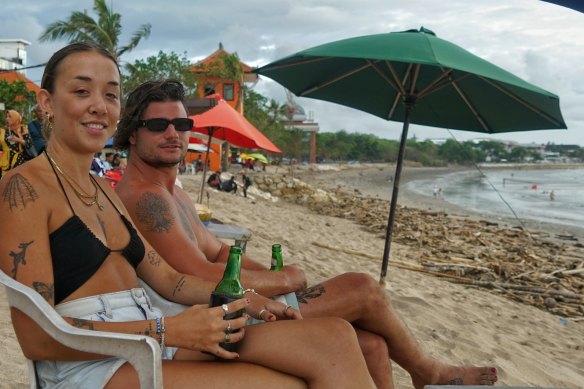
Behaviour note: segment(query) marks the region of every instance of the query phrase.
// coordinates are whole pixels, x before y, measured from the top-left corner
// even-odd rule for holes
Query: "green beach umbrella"
[[[257,160],[263,163],[268,164],[268,160],[267,157],[262,154],[258,153],[252,153],[247,156],[250,157],[255,160]]]
[[[383,283],[386,275],[401,172],[409,123],[452,129],[489,133],[566,128],[560,109],[558,96],[529,83],[454,44],[436,37],[433,32],[423,27],[418,30],[363,36],[332,42],[302,51],[258,68],[255,72],[273,79],[300,97],[306,97],[329,101],[351,107],[391,121],[403,122],[403,126],[390,208],[380,282]]]

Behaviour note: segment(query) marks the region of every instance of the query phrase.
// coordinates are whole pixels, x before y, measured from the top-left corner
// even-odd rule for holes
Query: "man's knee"
[[[370,276],[364,273],[350,272],[341,275],[342,282],[346,287],[348,292],[350,291],[356,295],[364,306],[371,304],[375,305],[388,300],[385,291],[379,285],[377,281]]]
[[[363,290],[362,294],[366,292],[366,293],[379,292],[383,294],[383,291],[380,287],[377,281],[370,276],[364,273],[353,272],[343,273],[340,277],[343,278],[343,282],[348,285]]]
[[[366,331],[361,330],[357,330],[357,334],[359,342],[360,347],[364,355],[367,359],[371,358],[371,359],[375,360],[377,359],[388,358],[389,352],[386,340],[382,336]]]

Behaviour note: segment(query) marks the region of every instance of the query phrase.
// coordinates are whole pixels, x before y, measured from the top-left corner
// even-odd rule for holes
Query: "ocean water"
[[[438,176],[432,179],[417,180],[406,183],[408,189],[425,195],[433,196],[434,188],[442,188],[442,195],[443,200],[472,211],[502,216],[577,227],[584,228],[584,167],[573,169],[486,169],[451,173]],[[550,195],[553,190],[553,201]]]

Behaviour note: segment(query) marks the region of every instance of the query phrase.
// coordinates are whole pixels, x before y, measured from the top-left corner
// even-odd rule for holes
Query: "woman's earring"
[[[45,112],[45,124],[46,128],[49,132],[52,131],[54,122],[54,116],[48,112]]]

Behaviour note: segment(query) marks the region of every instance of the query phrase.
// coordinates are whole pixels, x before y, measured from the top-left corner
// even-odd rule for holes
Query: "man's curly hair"
[[[148,81],[140,85],[129,94],[117,127],[117,131],[114,135],[114,147],[120,150],[126,150],[130,147],[129,138],[138,128],[139,123],[142,119],[143,113],[152,102],[179,101],[184,104],[184,95],[185,93],[183,85],[177,80],[168,79],[166,80],[158,80]]]

